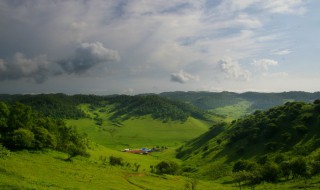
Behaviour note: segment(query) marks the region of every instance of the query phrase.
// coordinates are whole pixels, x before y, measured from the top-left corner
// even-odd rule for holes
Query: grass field
[[[137,155],[115,151],[101,146],[97,146],[89,152],[93,155],[89,158],[77,157],[71,161],[65,161],[66,155],[55,151],[37,152],[32,152],[24,151],[11,153],[9,157],[5,159],[0,159],[0,189],[134,189],[185,189],[190,179],[181,176],[155,175],[149,172],[150,168],[150,164],[155,164],[159,162],[159,158],[152,156]],[[142,165],[137,173],[133,168],[110,166],[108,163],[101,160],[101,156],[109,157],[111,155],[122,157],[126,161],[132,163],[139,163]],[[210,181],[198,181],[198,189],[230,189]]]
[[[206,155],[202,149],[194,150],[204,153],[192,155],[196,158],[186,162],[175,158],[177,148],[186,141],[197,137],[207,131],[212,124],[190,117],[186,122],[170,121],[165,122],[153,119],[149,116],[137,117],[118,121],[110,120],[110,107],[104,107],[105,111],[101,112],[102,108],[90,109],[88,105],[80,105],[89,117],[84,119],[74,120],[66,120],[67,125],[74,126],[82,133],[86,133],[91,141],[88,151],[91,157],[76,157],[67,162],[68,154],[49,150],[41,151],[25,151],[11,152],[10,157],[0,158],[0,189],[92,189],[126,189],[183,190],[192,189],[191,184],[196,182],[196,190],[220,190],[239,189],[232,176],[230,162],[227,166],[225,162],[227,158],[221,157],[215,162],[210,162],[214,157]],[[306,180],[303,178],[286,181],[280,181],[276,183],[268,183],[264,182],[254,186],[255,190],[272,189],[320,189],[320,179],[319,175]],[[189,172],[183,175],[157,175],[150,172],[152,166],[156,165],[162,161],[173,161],[180,165],[187,165],[195,168],[205,177],[193,176]],[[237,118],[246,113],[250,106],[248,102],[243,101],[235,105],[216,109],[216,113],[226,116],[226,120],[230,121]],[[151,148],[157,146],[167,148],[162,151],[144,155],[139,155],[119,151],[125,148],[139,148],[146,147]],[[111,155],[122,159],[126,166],[110,166],[109,161]],[[97,125],[95,117],[101,119],[101,123]],[[242,186],[242,189],[253,189],[249,186]],[[215,151],[216,145],[207,151]],[[202,162],[208,162],[207,166]],[[134,166],[140,165],[138,169]]]
[[[242,101],[238,103],[233,105],[221,107],[211,110],[210,111],[217,114],[224,116],[226,117],[225,121],[230,122],[235,119],[237,119],[244,115],[249,114],[248,109],[250,108],[251,104],[249,101]]]
[[[161,146],[171,147],[176,146],[186,141],[196,137],[208,130],[209,124],[193,118],[189,118],[184,124],[176,121],[171,121],[164,123],[158,120],[154,120],[148,116],[144,116],[146,117],[127,120],[117,125],[109,121],[104,121],[101,126],[96,125],[93,119],[68,120],[67,123],[70,126],[76,126],[79,131],[87,134],[90,139],[99,144],[116,149],[131,148],[135,148]]]
[[[7,159],[0,159],[0,189],[14,189],[18,190],[33,189],[98,189],[128,189],[132,190],[139,189],[169,190],[184,190],[189,188],[191,179],[183,176],[156,175],[149,172],[148,165],[159,162],[159,158],[151,156],[137,155],[115,151],[101,146],[97,146],[89,152],[93,155],[89,158],[77,157],[71,161],[65,161],[66,155],[55,151],[37,152],[27,152],[29,151],[13,152]],[[272,189],[320,189],[320,178],[317,176],[307,180],[301,179],[291,180],[286,182],[270,183],[265,182],[255,186],[255,190]],[[211,180],[197,180],[197,184],[196,189],[201,190],[230,190],[239,189],[236,183],[233,182],[231,177],[227,177],[215,181]],[[107,157],[111,155],[120,156],[126,161],[133,163],[138,161],[142,165],[138,172],[134,172],[132,168],[119,167],[111,166],[107,163],[104,164],[100,158],[102,155]],[[252,189],[248,186],[243,186],[242,189]]]

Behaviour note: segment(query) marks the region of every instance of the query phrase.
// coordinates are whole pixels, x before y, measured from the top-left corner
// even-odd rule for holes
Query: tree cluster
[[[0,141],[4,146],[11,150],[31,149],[38,150],[48,148],[68,153],[70,158],[79,155],[87,155],[86,149],[88,142],[86,138],[78,133],[74,128],[68,127],[66,125],[62,120],[58,120],[47,117],[40,113],[32,110],[32,108],[24,104],[17,102],[10,105],[0,101],[0,132],[1,136]]]
[[[263,144],[265,151],[289,150],[308,135],[312,136],[313,141],[309,143],[308,153],[307,154],[314,150],[318,147],[320,140],[320,133],[317,133],[317,126],[319,126],[320,120],[320,114],[317,110],[319,106],[316,101],[313,103],[293,102],[289,102],[282,106],[278,106],[265,111],[256,111],[252,114],[240,119],[236,120],[231,123],[230,130],[228,131],[229,145],[234,146],[240,143],[247,147],[259,145]],[[311,134],[310,131],[315,131],[316,133]]]
[[[120,96],[116,96],[108,99],[108,102],[116,105],[112,111],[114,115],[110,118],[114,120],[121,118],[126,119],[132,117],[148,115],[150,114],[154,119],[158,119],[163,121],[176,120],[183,122],[187,120],[190,115],[196,117],[194,118],[199,118],[203,119],[204,115],[204,112],[192,106],[186,104],[173,101],[167,99],[156,95],[132,96],[127,96],[124,95]]]
[[[241,160],[236,162],[233,166],[233,175],[235,182],[237,182],[239,186],[243,183],[250,185],[258,184],[264,181],[271,182],[275,183],[282,179],[282,180],[286,180],[300,178],[308,178],[314,175],[320,173],[319,166],[317,159],[313,158],[297,157],[290,159],[285,158],[281,155],[277,155],[272,159],[263,159],[263,163],[261,160],[256,161],[250,160]]]

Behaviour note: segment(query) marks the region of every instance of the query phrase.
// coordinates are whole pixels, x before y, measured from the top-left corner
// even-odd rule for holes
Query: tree
[[[156,173],[159,174],[170,174],[172,175],[177,174],[179,167],[180,166],[176,163],[172,161],[166,162],[167,161],[163,161],[159,163],[155,166],[156,170]]]
[[[58,138],[57,149],[63,152],[65,152],[69,154],[69,156],[67,160],[69,160],[74,157],[79,155],[80,156],[89,156],[89,155],[86,151],[87,146],[88,142],[84,135],[80,135],[76,130],[76,129],[72,127],[68,127],[63,124],[59,128],[59,134]]]
[[[4,132],[8,126],[7,125],[8,119],[10,112],[7,106],[4,102],[0,102],[0,133]]]
[[[8,123],[8,125],[11,131],[21,128],[29,129],[30,130],[32,126],[31,125],[33,121],[32,118],[32,111],[31,107],[25,105],[18,102],[16,102],[11,106],[9,118]]]
[[[12,135],[11,138],[11,142],[6,142],[11,144],[9,144],[10,148],[11,146],[18,149],[29,148],[33,148],[34,146],[34,142],[35,140],[34,135],[31,131],[27,129],[20,128],[16,130],[15,130]]]
[[[236,162],[233,167],[233,171],[232,169],[233,172],[246,171],[251,171],[255,170],[258,166],[259,165],[255,162],[248,160],[241,160],[237,162]]]
[[[41,149],[44,148],[56,148],[57,144],[57,142],[56,137],[52,134],[46,129],[42,127],[34,127],[33,130],[33,132],[35,136],[35,148]]]

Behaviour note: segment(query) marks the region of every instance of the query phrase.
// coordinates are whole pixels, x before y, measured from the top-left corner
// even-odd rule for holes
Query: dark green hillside
[[[281,164],[290,163],[294,163],[299,157],[306,164],[305,175],[315,175],[320,173],[318,166],[320,151],[319,149],[320,145],[320,99],[313,102],[315,103],[293,102],[289,102],[282,106],[275,107],[265,111],[257,111],[252,114],[234,121],[229,124],[223,123],[212,126],[210,130],[204,134],[180,147],[177,151],[177,157],[184,160],[186,164],[192,165],[196,163],[201,166],[201,171],[198,171],[203,175],[208,175],[212,177],[221,177],[224,175],[230,175],[233,165],[242,160],[248,160],[256,165],[260,172],[260,168],[267,167],[265,163],[274,164],[279,168]],[[210,171],[214,165],[216,168],[218,164],[227,173],[214,176]],[[291,170],[290,176],[294,177],[295,173]],[[254,172],[247,168],[246,171]]]
[[[0,95],[0,101],[4,101],[9,103],[20,102],[27,105],[31,106],[33,109],[38,111],[47,116],[54,118],[64,119],[71,118],[75,119],[85,117],[85,115],[81,110],[76,107],[80,103],[79,99],[82,100],[76,96],[70,96],[63,94],[39,94],[37,95]]]
[[[156,95],[143,95],[131,96],[121,95],[107,96],[85,95],[71,95],[73,96],[62,94],[40,94],[38,95],[0,95],[0,100],[11,103],[18,102],[31,106],[34,109],[42,113],[46,116],[62,119],[77,119],[86,117],[85,113],[79,108],[79,104],[90,104],[92,108],[108,106],[113,106],[113,109],[109,112],[112,113],[111,120],[123,120],[135,117],[150,115],[155,119],[159,119],[163,121],[173,120],[173,121],[177,120],[182,122],[186,121],[189,116],[200,119],[206,120],[207,118],[206,112],[191,105],[167,99],[167,98]]]
[[[243,115],[247,113],[251,113],[257,110],[265,110],[277,106],[281,105],[287,102],[294,101],[301,101],[310,103],[317,99],[320,99],[320,92],[311,93],[307,92],[293,91],[294,92],[271,93],[246,92],[244,93],[222,92],[164,92],[159,95],[174,100],[178,100],[193,105],[202,109],[209,110],[217,111],[216,109],[222,108],[233,109],[238,107],[241,102],[249,103],[249,106],[242,111]],[[227,113],[223,113],[224,116]]]
[[[186,121],[189,116],[200,119],[207,119],[207,113],[193,106],[183,103],[175,101],[169,100],[166,98],[155,95],[150,95],[128,96],[122,95],[108,98],[107,102],[114,105],[114,110],[113,108],[111,112],[113,113],[111,119],[123,118],[124,120],[132,117],[148,115],[150,114],[154,119],[159,119],[163,121],[173,120],[177,120],[182,122]]]
[[[192,104],[202,109],[208,110],[220,107],[236,104],[243,100],[237,93],[229,92],[218,92],[220,93],[212,92],[165,92],[160,94],[160,96],[161,96],[169,98],[173,100],[177,100]]]

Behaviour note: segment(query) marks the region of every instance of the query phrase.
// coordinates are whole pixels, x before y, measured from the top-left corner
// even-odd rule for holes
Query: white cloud
[[[231,0],[227,1],[223,1],[223,2],[220,6],[220,10],[227,12],[228,10],[233,12],[238,11],[242,11],[249,8],[256,8],[264,10],[267,10],[268,12],[280,14],[301,14],[305,13],[306,9],[304,5],[308,1],[304,0]]]
[[[220,81],[222,86],[228,81],[231,87],[234,80],[247,80],[255,74],[249,66],[246,68],[235,60],[250,60],[257,57],[262,57],[273,49],[279,48],[280,43],[282,47],[291,48],[289,40],[295,40],[287,28],[294,20],[293,14],[302,14],[305,9],[306,2],[302,0],[237,0],[217,1],[193,0],[151,1],[147,0],[113,1],[98,0],[92,1],[45,1],[39,0],[10,2],[10,0],[0,1],[0,80],[25,78],[32,79],[35,73],[42,77],[56,74],[65,75],[50,79],[58,81],[57,78],[70,77],[76,82],[88,74],[96,75],[98,70],[103,84],[117,90],[121,93],[124,89],[128,89],[127,82],[136,79],[144,80],[153,84],[155,76],[160,79],[166,79],[171,72],[178,71],[183,67],[184,71],[171,73],[171,81],[183,83],[190,82],[186,85],[180,85],[179,88],[185,88],[196,84],[189,81],[198,79],[186,71],[191,71],[201,76],[201,82],[211,84],[213,80],[217,82],[221,76],[221,70],[228,80]],[[13,71],[13,55],[17,52],[23,52],[23,59],[15,62],[25,62]],[[269,62],[260,64],[260,60],[256,60],[256,67],[266,71],[275,64]],[[283,55],[291,53],[290,48],[273,52],[272,55]],[[141,87],[139,82],[131,86],[137,91],[144,89],[151,89],[150,85]],[[31,62],[39,62],[39,55],[47,55],[42,59],[49,67],[39,64],[27,64]],[[166,88],[170,86],[178,87],[173,83],[168,84],[168,80],[163,80],[160,86]],[[219,74],[212,74],[212,68],[218,68]],[[234,60],[223,60],[224,57],[232,57]],[[108,64],[116,61],[120,64]],[[60,68],[60,73],[54,72]],[[78,88],[83,85],[73,85]],[[54,60],[60,61],[57,65]]]
[[[236,61],[231,59],[232,58],[228,58],[221,60],[217,63],[219,64],[219,69],[223,72],[224,72],[227,77],[227,78],[234,79],[245,80],[249,80],[250,78],[251,72],[247,70],[242,68],[240,64]]]
[[[278,65],[278,62],[274,60],[268,59],[261,59],[257,60],[253,60],[253,62],[251,64],[265,71],[268,71],[270,66],[274,66]]]
[[[271,12],[271,13],[286,14],[301,14],[305,13],[306,10],[304,6],[303,5],[307,2],[304,0],[282,0],[278,1],[272,0],[262,0],[261,3],[261,4],[263,7],[265,9]]]
[[[279,56],[283,55],[287,55],[292,53],[292,51],[288,49],[283,49],[285,50],[274,50],[270,53],[274,55],[279,55]]]
[[[183,71],[182,69],[181,71],[180,71],[177,73],[172,73],[171,76],[171,81],[180,83],[184,83],[194,80],[199,80],[199,77],[195,76],[192,75],[188,73]]]
[[[264,73],[263,75],[264,77],[277,78],[282,78],[287,77],[290,75],[286,72],[277,72],[275,73]]]

